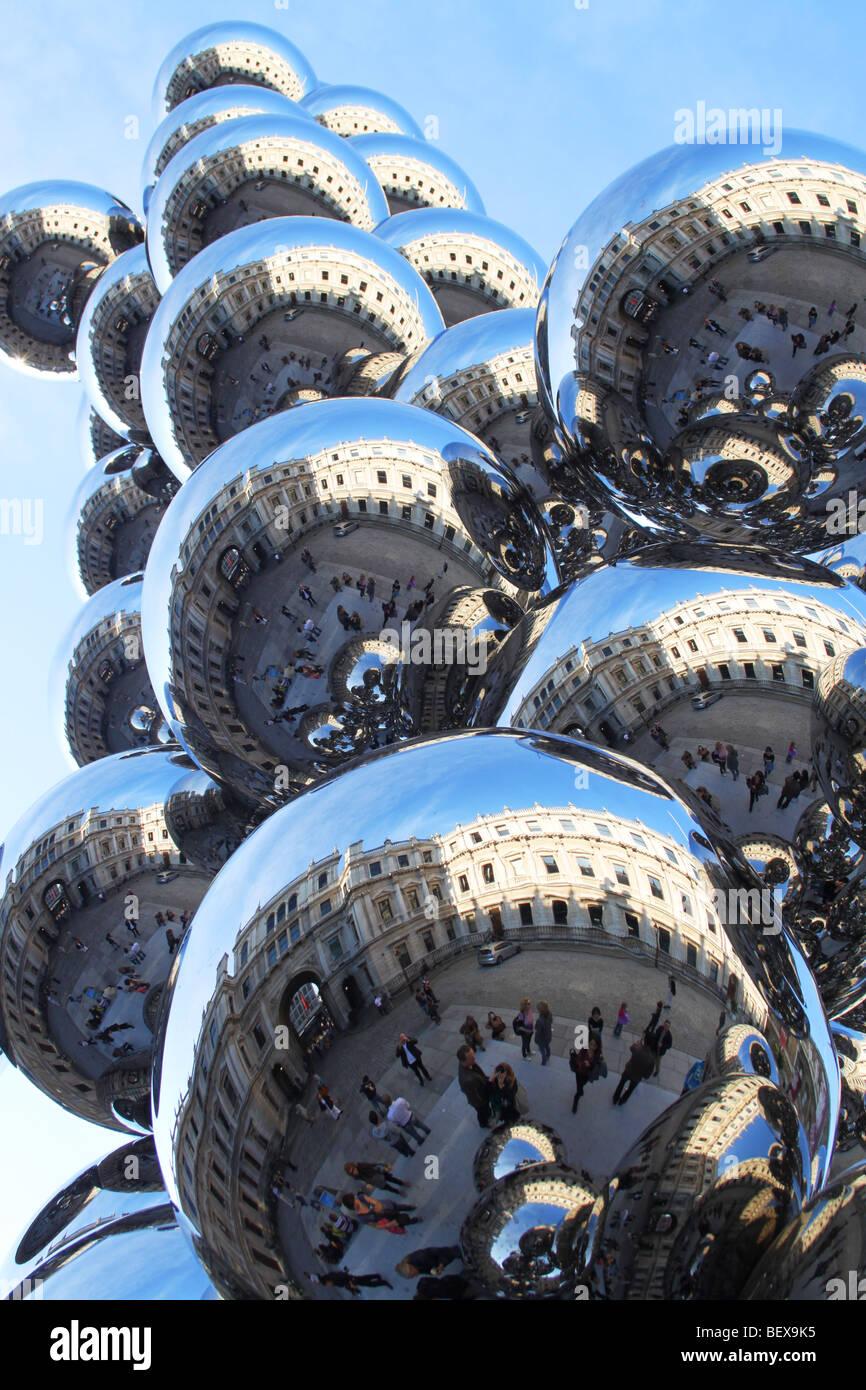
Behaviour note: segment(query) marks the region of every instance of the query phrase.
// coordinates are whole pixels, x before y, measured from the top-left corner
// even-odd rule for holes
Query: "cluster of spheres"
[[[43,376],[79,374],[84,472],[70,504],[69,563],[83,606],[58,648],[53,677],[57,726],[78,765],[6,833],[0,856],[0,1049],[33,1084],[72,1114],[126,1136],[120,1149],[60,1188],[2,1266],[6,1296],[282,1299],[822,1299],[866,1271],[866,609],[864,558],[851,505],[866,453],[866,154],[827,138],[788,130],[778,156],[728,144],[671,146],[619,178],[580,214],[549,269],[522,237],[488,216],[474,182],[396,101],[361,86],[321,84],[305,57],[276,31],[234,21],[207,26],[177,44],[158,73],[139,215],[98,188],[67,182],[30,184],[0,198],[0,353],[9,367]]]

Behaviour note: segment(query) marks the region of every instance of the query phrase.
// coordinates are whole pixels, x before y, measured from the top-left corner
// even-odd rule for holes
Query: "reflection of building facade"
[[[848,652],[866,640],[864,630],[819,601],[781,596],[756,584],[747,589],[719,592],[678,603],[654,620],[592,642],[582,642],[563,655],[526,696],[513,722],[522,726],[562,729],[575,723],[586,729],[605,718],[617,729],[641,729],[649,716],[682,694],[716,686],[762,691],[810,700],[823,666],[841,651]]]
[[[76,519],[74,540],[78,571],[87,593],[91,595],[115,579],[143,568],[149,544],[165,505],[139,487],[129,471],[109,476],[100,468],[94,479],[95,489],[86,496]],[[134,550],[131,538],[134,528],[139,548]]]
[[[343,348],[364,340],[403,353],[413,353],[427,341],[423,317],[412,294],[371,259],[342,245],[304,246],[253,261],[231,276],[212,275],[184,311],[178,315],[166,339],[162,357],[175,430],[186,457],[198,463],[220,443],[213,404],[213,369],[196,352],[196,344],[203,331],[217,333],[226,330],[236,339],[247,335],[271,314],[294,305],[332,313],[348,336]]]
[[[165,869],[185,861],[168,830],[162,802],[143,808],[116,808],[109,812],[81,811],[59,823],[31,847],[20,863],[17,882],[0,906],[0,964],[2,968],[2,1006],[12,1061],[45,1093],[94,1123],[106,1123],[105,1092],[111,1077],[90,1077],[82,1068],[81,1058],[68,1056],[53,1032],[45,1010],[54,953],[67,945],[72,928],[82,931],[76,915],[102,896],[117,896],[118,925],[123,914],[122,886],[148,870]]]
[[[729,255],[763,240],[783,242],[787,246],[820,244],[860,257],[861,238],[866,235],[866,180],[842,166],[811,160],[772,160],[736,168],[671,206],[653,210],[641,223],[627,223],[589,269],[575,312],[581,327],[572,330],[579,342],[577,367],[616,387],[626,398],[635,400],[648,331],[621,307],[627,292],[641,290],[645,299],[667,299],[658,283],[663,279],[674,293],[712,271]]]
[[[287,122],[271,115],[259,119],[258,127],[250,134],[239,133],[235,143],[229,138],[237,126],[225,124],[225,138],[209,136],[200,152],[201,140],[189,145],[185,157],[186,167],[177,172],[163,204],[161,180],[153,199],[161,208],[160,226],[155,229],[161,238],[169,268],[174,275],[211,239],[209,222],[241,187],[266,181],[272,192],[285,193],[286,205],[282,210],[276,203],[273,215],[280,211],[331,216],[371,231],[376,223],[367,189],[332,148],[329,137],[318,138],[320,129],[311,121],[289,117]],[[243,220],[243,210],[239,203],[235,208],[238,226]],[[258,118],[253,117],[240,122],[245,129]],[[211,143],[216,140],[219,146],[212,150]],[[275,124],[275,134],[266,133]],[[232,230],[227,223],[221,232]]]
[[[226,665],[238,599],[234,582],[239,557],[251,556],[242,562],[245,574],[259,565],[252,557],[254,546],[263,544],[269,553],[297,544],[306,531],[329,520],[369,519],[371,526],[399,523],[402,533],[428,538],[432,553],[447,558],[451,555],[474,567],[480,579],[513,594],[517,590],[498,575],[469,535],[452,501],[439,456],[422,446],[381,439],[337,445],[317,454],[275,465],[266,472],[251,471],[227,481],[189,532],[183,571],[172,576],[176,589],[171,615],[171,646],[177,654],[173,676],[177,700],[187,709],[199,712],[213,745],[235,750],[241,761],[273,774],[274,760],[249,746],[250,740],[238,724],[233,690]],[[213,564],[205,558],[216,549]]]
[[[499,416],[507,412],[533,409],[538,404],[532,344],[498,354],[483,362],[458,369],[446,379],[435,378],[428,380],[411,403],[451,419],[464,428],[476,434],[485,429]]]
[[[256,913],[235,941],[233,959],[223,958],[216,992],[204,1015],[198,1043],[200,1078],[176,1120],[175,1152],[182,1156],[178,1182],[207,1229],[218,1228],[224,1243],[218,1253],[229,1267],[282,1272],[265,1212],[270,1167],[276,1157],[275,1139],[285,1131],[285,1099],[269,1074],[277,1064],[301,1076],[303,1041],[295,1032],[291,1001],[303,983],[315,982],[332,1017],[346,1020],[347,998],[357,989],[370,998],[377,988],[421,975],[430,953],[462,938],[470,943],[524,927],[561,927],[563,939],[636,938],[690,965],[710,984],[720,988],[732,973],[742,975],[717,916],[710,881],[700,881],[679,844],[641,823],[567,806],[502,811],[425,840],[411,839],[366,850],[360,842],[313,864]],[[761,1021],[766,1014],[764,1003],[746,978],[743,1011]],[[273,1046],[280,1024],[290,1033],[286,1047]],[[262,1281],[259,1292],[272,1296]]]
[[[430,233],[412,240],[408,229],[401,251],[434,291],[451,287],[476,296],[485,309],[518,308],[537,304],[540,287],[528,268],[504,247],[498,245],[492,239],[456,230]]]

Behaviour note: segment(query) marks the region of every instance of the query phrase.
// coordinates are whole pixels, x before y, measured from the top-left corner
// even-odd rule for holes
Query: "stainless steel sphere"
[[[64,635],[56,653],[52,681],[57,729],[79,767],[103,757],[153,743],[170,741],[145,667],[141,631],[142,573],[135,573],[107,584],[86,601]],[[145,709],[150,715],[143,725],[132,716]]]
[[[657,153],[615,180],[578,218],[553,261],[541,298],[536,329],[539,388],[574,490],[587,505],[610,505],[624,517],[668,533],[737,542],[765,540],[800,554],[816,549],[825,537],[829,502],[845,498],[859,472],[864,336],[856,318],[861,238],[866,232],[866,154],[823,136],[786,129],[775,158],[690,139]],[[802,297],[790,288],[808,285]]]
[[[315,74],[303,54],[281,34],[265,26],[234,20],[207,25],[188,35],[177,43],[164,60],[156,77],[153,94],[154,117],[158,121],[184,101],[205,90],[238,84],[259,86],[272,89],[297,102],[317,85]]]
[[[489,310],[535,308],[547,267],[530,245],[504,224],[465,209],[429,207],[391,216],[376,228],[376,235],[400,251],[430,285],[448,327]]]
[[[175,277],[159,305],[149,331],[142,364],[142,396],[149,431],[161,456],[182,482],[216,446],[253,423],[297,404],[306,389],[325,397],[340,395],[359,367],[357,357],[347,362],[347,355],[412,354],[443,330],[443,319],[426,284],[400,254],[367,231],[332,219],[295,216],[273,219],[230,233],[200,252]],[[392,359],[386,377],[390,378],[397,364]]]
[[[160,999],[187,922],[216,870],[243,836],[245,821],[236,819],[221,791],[179,751],[152,748],[106,757],[73,773],[38,799],[6,836],[0,860],[5,891],[0,906],[0,955],[3,967],[0,1012],[3,1052],[44,1093],[75,1115],[112,1128],[140,1133],[150,1127],[150,1067],[158,1031]]]
[[[159,299],[143,246],[137,246],[116,258],[102,274],[87,301],[79,323],[76,344],[76,359],[87,398],[95,411],[112,430],[125,437],[132,431],[147,432],[141,400],[140,374],[142,353],[149,326]]]
[[[630,1210],[629,1182],[640,1181],[658,1240],[648,1261],[624,1251],[610,1280],[615,1298],[677,1282],[679,1265],[649,1189],[665,1188],[681,1217],[672,1239],[689,1243],[699,1227],[706,1178],[715,1228],[738,1241],[744,1203],[728,1196],[725,1177],[765,1190],[785,1221],[827,1180],[839,1110],[840,1082],[832,1037],[805,959],[778,919],[763,927],[732,911],[731,900],[760,882],[714,820],[686,807],[656,775],[611,752],[543,734],[496,730],[440,736],[369,754],[273,814],[236,852],[197,911],[171,991],[164,1048],[154,1074],[155,1137],[169,1191],[209,1275],[221,1291],[269,1300],[305,1291],[330,1261],[392,1282],[391,1298],[409,1297],[414,1286],[394,1260],[417,1247],[437,1247],[437,1267],[463,1254],[482,1293],[520,1296],[531,1289],[524,1274],[552,1276],[541,1288],[554,1293],[590,1277],[622,1228],[612,1208]],[[524,1122],[562,1140],[532,1147],[542,1164],[495,1177],[483,1198],[485,1221],[473,1212],[473,1171],[492,1107],[505,1125]],[[676,1101],[687,1072],[713,1038],[720,1003],[762,1041],[756,1060]],[[587,1046],[589,1003],[600,1003],[611,1020],[629,978],[635,1021],[622,1038],[603,1032],[606,1075],[575,1098],[568,1051]],[[675,974],[673,1020],[678,1043],[655,1080],[623,1090],[644,1018]],[[521,1060],[510,1014],[538,997],[541,979],[553,1017],[553,1053],[545,1069]],[[760,1242],[745,1247],[727,1286],[733,1294],[763,1252]],[[589,1221],[612,1172],[601,1249]],[[370,1206],[357,1181],[380,1184],[374,1197],[397,1208]],[[410,1233],[395,1251],[386,1222]],[[337,1212],[348,1218],[341,1231],[327,1230]],[[394,1181],[372,1166],[390,1162]]]
[[[478,190],[459,165],[430,141],[395,133],[370,133],[351,137],[351,144],[367,163],[383,189],[392,215],[417,208],[436,207],[463,209],[483,215],[485,210]]]
[[[0,197],[0,360],[14,368],[34,375],[75,373],[75,335],[88,297],[108,264],[141,241],[144,233],[133,212],[109,194],[91,185],[61,180],[34,183],[14,189]]]
[[[389,215],[384,195],[372,172],[351,145],[303,114],[277,114],[271,111],[232,118],[194,135],[172,158],[156,182],[148,207],[147,253],[157,286],[165,294],[173,278],[197,253],[229,233],[269,218],[293,215],[318,216],[347,222],[370,232]]]
[[[396,133],[419,139],[423,139],[423,132],[412,116],[397,102],[388,96],[365,87],[348,84],[322,85],[304,96],[300,103],[303,110],[334,133],[347,138],[362,134],[377,133]]]
[[[163,519],[148,558],[144,603],[144,640],[148,669],[164,713],[176,736],[202,766],[254,803],[286,800],[357,752],[448,724],[453,692],[445,684],[474,670],[534,596],[548,591],[556,579],[545,529],[530,497],[474,436],[443,418],[392,401],[344,399],[314,403],[261,422],[213,452],[182,488]]]
[[[207,89],[185,99],[160,121],[148,144],[142,164],[141,181],[144,206],[147,213],[155,183],[172,158],[192,139],[203,131],[227,120],[262,112],[268,112],[278,115],[303,115],[303,108],[285,95],[265,87],[242,84]]]

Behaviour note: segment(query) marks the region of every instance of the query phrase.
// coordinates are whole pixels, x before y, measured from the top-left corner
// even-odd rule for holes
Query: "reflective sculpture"
[[[336,218],[370,231],[387,216],[387,205],[380,187],[359,155],[346,142],[303,115],[264,112],[227,120],[191,138],[173,157],[156,182],[148,207],[148,256],[157,285],[164,294],[176,274],[202,249],[230,232],[268,218],[297,214]]]
[[[161,120],[165,113],[172,111],[183,101],[205,90],[239,83],[256,85],[272,89],[297,102],[316,86],[315,74],[303,54],[278,32],[260,25],[239,21],[226,21],[205,26],[188,35],[174,46],[159,69],[154,86],[153,107],[156,120]]]
[[[81,766],[107,755],[151,743],[170,742],[172,737],[162,721],[144,662],[141,632],[142,574],[123,577],[99,589],[85,604],[62,639],[55,659],[54,694],[58,722],[75,761]]]
[[[109,262],[142,241],[143,231],[131,210],[108,194],[90,185],[64,181],[46,181],[17,188],[0,198],[0,356],[8,366],[35,374],[70,373],[75,371],[75,336],[87,299]]]
[[[89,595],[113,581],[143,569],[159,520],[180,484],[152,452],[131,444],[122,446],[91,465],[76,489],[67,515],[68,569],[73,582]]]
[[[142,397],[148,426],[159,453],[182,482],[216,445],[257,421],[299,402],[299,392],[310,391],[312,400],[346,393],[343,386],[359,367],[359,359],[382,352],[404,355],[418,349],[442,330],[443,322],[430,290],[400,254],[367,231],[335,220],[297,216],[273,219],[230,233],[202,251],[172,280],[154,316],[142,361]],[[240,378],[250,356],[244,341],[253,334],[258,345],[255,369]],[[243,297],[233,287],[239,275],[248,282]]]
[[[686,1300],[859,1297],[864,1176],[854,1163],[866,1147],[866,520],[857,494],[866,450],[866,340],[842,286],[859,275],[866,224],[866,154],[826,137],[780,130],[771,155],[705,142],[665,149],[617,179],[578,217],[549,270],[517,232],[488,217],[476,186],[423,123],[390,97],[355,83],[328,85],[281,32],[243,21],[216,21],[179,40],[160,67],[140,179],[146,223],[98,187],[61,181],[31,184],[0,197],[0,356],[23,372],[80,377],[82,394],[67,532],[70,578],[88,598],[58,648],[53,715],[79,768],[35,802],[0,846],[0,1049],[33,1084],[75,1115],[130,1135],[128,1144],[66,1185],[29,1226],[2,1273],[8,1297],[296,1298]]]
[[[535,307],[546,268],[530,245],[502,224],[464,209],[428,207],[389,218],[376,228],[376,235],[398,249],[428,282],[449,326],[490,309]]]

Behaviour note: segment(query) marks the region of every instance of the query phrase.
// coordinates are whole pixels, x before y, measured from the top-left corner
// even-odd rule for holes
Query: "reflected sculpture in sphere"
[[[798,1301],[841,1301],[862,1299],[866,1277],[866,1171],[861,1164],[820,1193],[778,1235],[753,1273],[742,1295],[746,1300],[783,1302]]]

